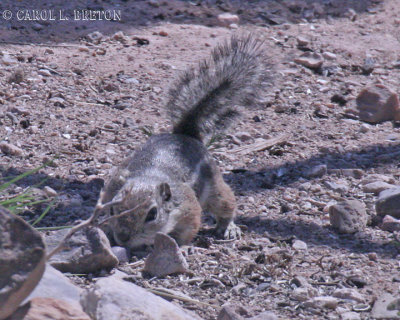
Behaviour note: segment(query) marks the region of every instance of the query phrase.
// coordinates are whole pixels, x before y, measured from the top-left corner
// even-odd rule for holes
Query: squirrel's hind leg
[[[210,195],[207,200],[204,210],[212,213],[215,217],[217,222],[215,230],[216,235],[227,239],[239,239],[241,236],[241,231],[239,227],[234,223],[234,219],[236,214],[236,202],[234,194],[230,187],[225,183],[219,171],[215,179],[212,187],[213,189],[210,193]]]

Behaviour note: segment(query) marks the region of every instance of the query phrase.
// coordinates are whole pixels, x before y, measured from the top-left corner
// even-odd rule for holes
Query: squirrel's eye
[[[158,208],[154,207],[150,209],[146,217],[145,222],[149,222],[155,220],[157,215],[157,209]]]

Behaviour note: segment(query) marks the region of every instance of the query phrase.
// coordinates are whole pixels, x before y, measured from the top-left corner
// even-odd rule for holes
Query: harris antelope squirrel
[[[256,102],[259,92],[267,82],[268,76],[267,62],[261,42],[250,36],[232,36],[231,40],[214,48],[210,58],[200,62],[197,67],[186,70],[169,92],[169,98],[165,107],[173,123],[172,133],[154,135],[130,156],[112,173],[103,190],[105,202],[115,202],[108,213],[112,217],[104,228],[117,244],[132,249],[153,243],[157,231],[171,235],[180,245],[189,243],[197,233],[200,227],[202,211],[208,211],[214,214],[217,222],[216,233],[227,239],[240,237],[240,230],[234,223],[236,204],[233,192],[224,181],[219,169],[204,144],[211,135],[227,126],[232,118],[239,114],[240,105],[247,106]]]

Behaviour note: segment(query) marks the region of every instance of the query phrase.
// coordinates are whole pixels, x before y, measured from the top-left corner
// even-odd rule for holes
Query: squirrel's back
[[[198,67],[189,69],[183,73],[169,92],[169,97],[166,108],[173,123],[173,133],[189,136],[204,142],[206,138],[215,132],[228,126],[230,122],[239,112],[239,106],[248,106],[256,103],[260,90],[264,88],[269,81],[270,75],[268,71],[269,65],[262,43],[249,35],[244,37],[232,36],[230,41],[219,45],[213,50],[210,58],[199,63]]]

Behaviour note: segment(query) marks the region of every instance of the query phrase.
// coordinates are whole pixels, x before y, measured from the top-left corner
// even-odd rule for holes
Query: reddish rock
[[[45,246],[39,232],[34,229],[27,223],[17,216],[8,212],[7,210],[0,206],[0,319],[5,319],[15,311],[23,300],[31,293],[42,277],[45,267],[46,256]]]
[[[385,121],[396,120],[400,119],[400,111],[399,100],[397,94],[385,86],[381,84],[376,84],[365,87],[359,94],[356,100],[360,119],[367,122],[373,123],[377,123]]]
[[[22,306],[10,317],[6,320],[90,320],[89,316],[81,310],[65,301],[59,300],[52,298],[44,298],[35,298],[26,304]]]
[[[366,226],[368,219],[365,207],[363,203],[357,200],[346,200],[333,205],[329,208],[330,222],[333,228],[337,229],[341,233],[354,233],[363,230]]]

